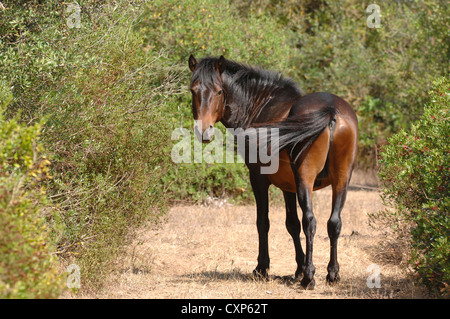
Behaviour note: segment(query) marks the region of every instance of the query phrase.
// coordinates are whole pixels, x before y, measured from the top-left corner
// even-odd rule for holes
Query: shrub
[[[450,208],[449,184],[450,178],[450,149],[450,123],[449,119],[450,85],[448,79],[444,77],[434,83],[434,87],[430,94],[430,103],[425,107],[423,116],[413,124],[410,131],[403,130],[389,138],[389,143],[381,154],[381,169],[379,175],[382,181],[383,189],[383,197],[386,203],[392,206],[394,210],[391,214],[394,222],[391,227],[399,228],[397,222],[405,223],[410,226],[410,240],[411,250],[410,263],[417,273],[418,279],[426,285],[431,291],[445,294],[449,294],[450,272],[450,220],[449,216]]]
[[[288,37],[289,33],[281,32],[277,23],[270,15],[252,13],[247,18],[242,18],[236,8],[230,3],[218,0],[203,0],[197,1],[191,0],[179,1],[173,0],[167,1],[157,0],[147,4],[139,26],[145,37],[146,43],[150,49],[158,50],[162,48],[171,51],[171,59],[175,62],[182,63],[188,76],[187,61],[190,54],[200,57],[211,55],[216,56],[222,54],[231,59],[247,63],[256,64],[270,68],[275,68],[280,71],[285,71],[289,61],[288,56],[293,49]]]
[[[238,201],[246,201],[253,197],[249,183],[248,170],[234,150],[234,155],[231,161],[227,152],[228,136],[223,133],[223,141],[220,139],[215,139],[205,147],[198,141],[192,130],[190,135],[184,136],[179,140],[174,142],[180,145],[174,145],[173,151],[177,152],[179,146],[182,145],[187,149],[179,150],[180,154],[185,156],[190,154],[189,162],[175,163],[162,180],[171,194],[171,198],[173,202],[186,201],[200,202],[208,198],[228,197],[232,200]],[[202,162],[195,163],[199,154],[193,155],[197,150],[201,151]],[[215,159],[212,163],[208,163],[207,159],[210,153]],[[225,131],[221,124],[217,124],[216,128]]]
[[[49,187],[56,203],[65,211],[61,218],[67,227],[60,238],[60,255],[67,257],[74,257],[81,268],[81,275],[87,288],[97,288],[111,269],[113,257],[122,251],[124,244],[131,238],[135,229],[147,221],[156,223],[167,206],[164,190],[159,181],[166,171],[170,157],[164,149],[171,135],[164,114],[165,95],[176,93],[178,81],[174,67],[169,66],[165,53],[144,50],[142,38],[132,30],[139,15],[131,5],[120,12],[115,12],[113,7],[105,5],[101,11],[92,15],[92,21],[86,21],[86,30],[76,34],[66,49],[72,57],[67,62],[66,72],[56,84],[57,88],[52,94],[41,98],[42,109],[50,116],[43,139],[53,157],[53,180]]]
[[[58,273],[58,261],[54,254],[56,246],[50,235],[50,231],[46,222],[46,217],[55,213],[47,205],[43,181],[47,176],[49,162],[42,154],[42,146],[37,142],[42,125],[38,124],[30,126],[21,125],[17,119],[5,120],[3,113],[6,105],[12,98],[4,86],[0,86],[0,298],[57,298],[62,288],[62,278]]]
[[[14,91],[14,98],[8,110],[10,115],[19,111],[23,120],[32,122],[42,118],[48,119],[42,129],[41,139],[52,161],[51,172],[53,179],[47,181],[47,192],[51,205],[58,208],[58,220],[65,226],[61,229],[52,229],[52,235],[58,242],[58,256],[80,266],[82,288],[101,288],[102,279],[110,273],[114,258],[132,237],[135,229],[147,221],[156,223],[167,207],[167,200],[159,179],[166,173],[170,155],[166,149],[170,136],[169,123],[164,114],[166,96],[178,92],[178,68],[170,63],[164,50],[148,50],[143,45],[143,38],[135,28],[140,16],[139,3],[133,5],[123,0],[119,10],[110,2],[86,1],[81,7],[81,27],[69,29],[66,23],[66,4],[54,0],[44,4],[36,3],[23,6],[9,3],[6,20],[1,19],[0,29],[5,30],[0,68],[0,76]],[[15,21],[14,28],[2,21]]]

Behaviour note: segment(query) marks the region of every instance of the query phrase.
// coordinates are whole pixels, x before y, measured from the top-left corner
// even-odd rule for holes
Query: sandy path
[[[119,263],[118,270],[112,275],[106,288],[97,294],[84,296],[90,298],[277,298],[401,298],[418,297],[419,292],[414,288],[408,275],[398,266],[380,263],[376,256],[376,245],[383,238],[367,225],[367,213],[379,210],[383,207],[377,192],[371,191],[353,190],[349,192],[346,205],[343,212],[343,226],[338,248],[338,258],[341,268],[341,282],[331,287],[325,283],[329,258],[329,242],[326,230],[326,224],[331,208],[331,190],[325,189],[314,193],[313,201],[315,214],[318,222],[314,250],[314,263],[316,267],[316,286],[314,291],[305,291],[292,278],[296,267],[293,242],[285,227],[285,210],[281,205],[270,206],[270,221],[269,246],[271,262],[270,276],[268,281],[255,280],[251,274],[256,265],[257,251],[257,232],[255,224],[256,216],[254,206],[213,205],[207,206],[176,206],[169,211],[166,223],[156,229],[142,231],[135,243],[129,247],[129,253]],[[380,288],[368,288],[367,277],[377,269],[367,272],[368,266],[376,264],[380,273]],[[304,234],[302,240],[304,248]]]

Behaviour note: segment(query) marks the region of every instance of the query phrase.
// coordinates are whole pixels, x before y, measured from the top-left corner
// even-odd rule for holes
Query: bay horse
[[[358,126],[356,114],[348,103],[338,96],[325,92],[314,93],[305,95],[292,80],[271,71],[238,63],[224,58],[206,57],[197,61],[192,54],[187,62],[191,71],[192,112],[195,120],[201,120],[201,127],[195,125],[196,135],[204,143],[212,141],[214,124],[219,121],[227,128],[275,127],[279,129],[280,139],[284,141],[279,149],[279,169],[273,174],[262,174],[260,170],[261,163],[252,163],[245,158],[257,207],[257,228],[259,240],[259,251],[256,268],[253,273],[257,276],[267,277],[270,262],[268,246],[269,218],[268,188],[272,184],[283,190],[286,212],[286,227],[294,242],[297,266],[295,277],[303,276],[300,283],[306,289],[314,289],[313,241],[316,229],[316,220],[313,213],[311,199],[313,191],[331,185],[332,189],[332,211],[327,223],[327,229],[330,241],[330,258],[326,280],[330,284],[339,281],[339,265],[337,259],[337,241],[342,227],[341,214],[346,198],[347,190],[356,160]],[[300,240],[301,225],[306,238],[306,255],[303,251]],[[301,224],[297,215],[297,199],[303,213]]]

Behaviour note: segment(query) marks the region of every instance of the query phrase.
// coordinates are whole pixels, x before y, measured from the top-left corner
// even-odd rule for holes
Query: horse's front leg
[[[262,277],[266,277],[270,265],[270,261],[268,247],[268,234],[270,226],[268,214],[268,188],[270,184],[266,176],[256,173],[250,172],[250,179],[257,206],[257,226],[259,241],[259,245],[258,264],[256,268],[253,272],[255,276]]]

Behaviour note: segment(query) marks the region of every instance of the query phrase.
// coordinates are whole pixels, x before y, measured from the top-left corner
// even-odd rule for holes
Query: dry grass
[[[256,263],[258,245],[254,206],[234,206],[226,204],[221,207],[213,206],[178,206],[171,209],[167,216],[167,222],[157,229],[144,229],[129,250],[129,254],[118,262],[117,270],[112,275],[106,288],[94,295],[79,295],[74,297],[93,298],[295,298],[419,298],[424,296],[421,290],[414,286],[408,274],[398,266],[384,263],[377,255],[377,243],[384,238],[375,232],[367,225],[367,213],[381,210],[383,206],[377,192],[364,190],[351,190],[348,195],[347,202],[342,215],[343,225],[338,250],[338,258],[341,268],[341,280],[337,285],[329,286],[325,281],[329,256],[329,242],[326,230],[326,224],[331,208],[331,189],[325,189],[314,193],[313,201],[315,214],[318,222],[314,250],[314,261],[316,268],[316,286],[314,291],[304,291],[292,277],[296,268],[293,243],[285,228],[285,208],[277,204],[270,207],[271,226],[269,236],[269,244],[271,263],[269,280],[255,280],[251,275]],[[379,264],[381,272],[381,288],[367,288],[367,267],[372,264]],[[304,248],[304,235],[302,241]]]

